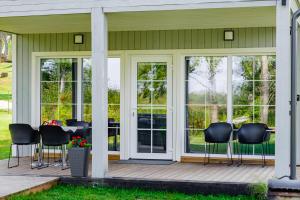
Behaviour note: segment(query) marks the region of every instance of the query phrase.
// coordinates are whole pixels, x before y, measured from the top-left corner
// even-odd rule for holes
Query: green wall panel
[[[234,28],[235,41],[224,41],[223,39],[224,29],[208,29],[202,30],[198,29],[188,30],[164,30],[142,31],[133,31],[109,32],[108,45],[110,50],[144,50],[167,49],[204,49],[227,48],[247,48],[270,47],[275,47],[276,37],[276,32],[274,27],[262,27],[258,28]],[[32,62],[31,60],[32,52],[44,52],[67,51],[91,51],[91,33],[84,33],[84,44],[76,45],[73,42],[74,33],[53,33],[49,34],[33,34],[17,35],[17,109],[18,110],[17,121],[30,123],[31,91],[31,68]]]

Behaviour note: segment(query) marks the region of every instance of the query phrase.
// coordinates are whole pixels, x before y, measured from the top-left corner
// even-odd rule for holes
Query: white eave
[[[91,12],[91,8],[96,7],[102,7],[105,13],[120,12],[145,11],[173,10],[196,9],[221,8],[251,7],[276,6],[276,0],[0,0],[0,17],[23,16],[41,15],[62,14],[89,13]]]

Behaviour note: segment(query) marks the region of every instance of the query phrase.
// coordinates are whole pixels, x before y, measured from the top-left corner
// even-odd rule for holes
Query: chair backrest
[[[241,127],[238,131],[238,139],[240,143],[245,144],[259,144],[264,142],[267,138],[268,134],[267,129],[268,131],[268,127],[265,124],[261,123],[249,123],[241,126]]]
[[[89,123],[84,121],[77,121],[76,126],[78,127],[89,128]]]
[[[69,126],[76,126],[77,124],[77,119],[67,119],[66,121],[66,125]]]
[[[32,127],[28,124],[10,124],[9,127],[10,132],[12,141],[13,144],[17,144],[21,145],[32,144],[36,141],[36,137],[35,132]]]
[[[64,144],[68,144],[69,142],[70,137],[69,133],[63,130],[62,127],[59,126],[43,125],[41,126],[40,127],[40,132],[42,137],[42,141],[44,145],[49,146],[59,146]]]
[[[212,123],[204,132],[205,136],[205,141],[211,143],[225,143],[229,142],[232,131],[232,127],[231,124],[224,122],[220,122],[216,123]]]

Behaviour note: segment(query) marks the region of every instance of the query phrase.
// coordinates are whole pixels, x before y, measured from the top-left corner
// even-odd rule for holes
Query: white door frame
[[[130,141],[130,158],[141,159],[166,159],[173,160],[173,91],[172,93],[173,87],[172,79],[173,73],[173,57],[169,55],[134,55],[130,57],[131,63],[131,71],[132,69],[131,78],[131,89],[132,93],[131,106],[131,114]],[[167,148],[166,149],[166,153],[138,153],[137,150],[137,91],[137,71],[136,64],[139,62],[167,62],[167,129],[166,144]]]

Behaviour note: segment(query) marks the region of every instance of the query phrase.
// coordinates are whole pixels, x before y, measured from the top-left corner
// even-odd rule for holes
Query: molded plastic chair
[[[54,147],[54,159],[55,157],[55,149],[56,147],[60,148],[61,152],[60,157],[61,161],[66,154],[65,149],[66,145],[69,143],[70,139],[70,135],[71,131],[65,131],[59,126],[43,125],[41,126],[40,127],[40,131],[42,139],[42,144],[43,156],[44,154],[44,147],[46,146],[48,150],[48,165],[46,166],[49,166],[49,147]],[[64,169],[63,163],[62,163],[62,168]]]
[[[8,163],[8,168],[11,168],[19,166],[20,155],[19,152],[19,146],[22,145],[30,145],[31,153],[31,168],[33,168],[32,165],[33,162],[32,145],[34,145],[34,152],[36,151],[36,147],[40,142],[40,137],[39,132],[35,130],[28,124],[10,124],[9,127],[10,132],[12,141],[12,145],[11,143],[10,148]],[[16,145],[17,149],[17,165],[11,166],[10,167],[11,156],[12,146],[15,145]]]
[[[242,157],[243,153],[242,150],[243,145],[254,145],[261,144],[261,148],[262,164],[263,168],[265,165],[265,148],[264,144],[269,142],[270,138],[270,134],[269,129],[267,125],[262,123],[250,123],[248,124],[244,124],[238,131],[238,140],[240,144],[240,166],[242,163]]]
[[[218,150],[218,144],[226,143],[230,150],[230,155],[231,165],[233,162],[231,149],[230,138],[233,130],[231,124],[224,122],[219,122],[217,123],[212,123],[208,128],[204,130],[205,139],[205,143],[207,144],[208,142],[208,153],[207,151],[207,145],[206,144],[205,152],[204,164],[206,164],[206,155],[208,154],[208,162],[209,164],[210,152],[210,143],[213,143],[213,154],[215,149],[215,144],[217,144],[217,152]]]

